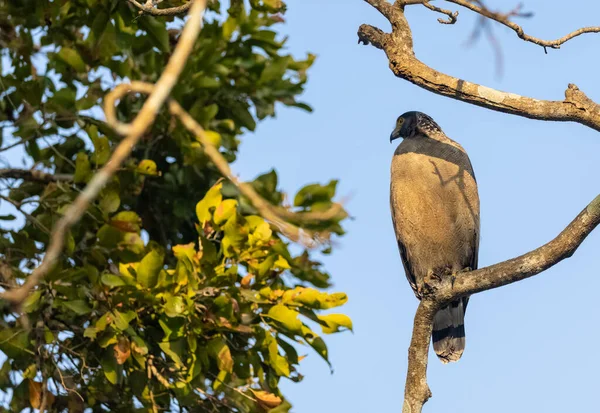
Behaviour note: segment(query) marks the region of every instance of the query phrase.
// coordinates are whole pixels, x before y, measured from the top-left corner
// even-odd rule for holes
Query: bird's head
[[[398,117],[395,128],[394,129],[390,136],[390,142],[398,138],[409,138],[413,137],[418,133],[427,135],[428,132],[437,131],[441,131],[441,129],[433,119],[424,113],[416,111],[409,111]]]

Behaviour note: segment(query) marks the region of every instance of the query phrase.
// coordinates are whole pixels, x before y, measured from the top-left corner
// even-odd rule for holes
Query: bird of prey
[[[391,214],[402,261],[407,278],[418,299],[422,298],[423,281],[427,277],[453,277],[457,272],[467,269],[473,270],[477,268],[480,225],[479,200],[476,180],[470,160],[462,146],[446,136],[437,123],[425,113],[410,111],[400,116],[390,137],[390,142],[398,138],[404,138],[395,151],[391,167]],[[465,347],[464,317],[469,297],[455,301],[438,311],[434,318],[432,337],[434,349],[439,359],[444,363],[457,361],[461,356]]]

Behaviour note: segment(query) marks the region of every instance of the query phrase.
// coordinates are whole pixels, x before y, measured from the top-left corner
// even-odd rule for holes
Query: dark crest
[[[437,132],[442,132],[441,127],[429,116],[421,112],[414,112],[417,120],[416,124],[417,128],[421,133],[426,134]]]

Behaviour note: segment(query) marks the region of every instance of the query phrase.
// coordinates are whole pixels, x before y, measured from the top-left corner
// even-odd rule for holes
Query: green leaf
[[[308,207],[315,203],[320,202],[331,201],[336,192],[337,180],[332,180],[329,184],[325,186],[318,184],[313,184],[303,187],[296,195],[294,199],[294,206],[301,207]]]
[[[86,183],[90,179],[91,175],[91,166],[87,154],[81,152],[77,154],[76,161],[76,165],[74,177],[74,183]]]
[[[351,332],[353,327],[351,319],[347,315],[341,314],[331,314],[327,315],[318,315],[319,320],[323,321],[328,325],[326,327],[322,325],[322,329],[323,333],[328,334],[339,332],[341,328],[350,330]]]
[[[79,315],[84,315],[89,314],[92,310],[85,301],[81,300],[74,300],[72,301],[66,301],[62,303],[63,306],[75,313]]]
[[[9,215],[0,215],[0,220],[7,220],[5,221],[15,220],[16,218],[17,217],[11,214],[7,214]]]
[[[232,35],[238,26],[238,22],[236,18],[229,16],[225,22],[224,22],[222,27],[223,33],[223,37],[226,41],[230,40]]]
[[[23,311],[26,313],[30,313],[37,310],[39,308],[40,304],[40,300],[42,292],[41,290],[36,290],[29,294],[29,296],[24,300],[23,305]]]
[[[147,288],[151,288],[155,286],[158,280],[159,273],[163,266],[165,256],[156,250],[152,250],[141,261],[137,269],[137,281],[143,286]]]
[[[233,370],[233,361],[230,350],[226,343],[220,338],[212,339],[208,344],[208,351],[211,356],[216,360],[219,370],[224,371],[231,373]]]
[[[169,37],[166,26],[162,19],[158,19],[151,16],[146,15],[139,18],[138,20],[140,27],[146,31],[151,39],[154,45],[161,51],[166,53],[170,53],[170,48]]]
[[[302,329],[302,322],[298,319],[299,313],[296,311],[289,308],[281,304],[279,304],[272,307],[269,311],[267,315],[271,319],[276,321],[281,324],[284,328],[290,332],[300,334]]]
[[[184,338],[168,342],[160,342],[159,347],[174,361],[177,366],[184,366],[181,358],[183,356],[183,352],[186,344]]]
[[[101,210],[107,214],[109,214],[118,211],[121,201],[119,194],[117,190],[107,188],[102,192],[99,205]]]
[[[86,72],[86,66],[83,60],[80,55],[76,50],[63,46],[57,55],[60,59],[69,65],[78,72]]]
[[[0,349],[7,357],[15,359],[23,356],[23,355],[31,353],[28,349],[30,347],[29,334],[27,331],[11,328],[4,328],[0,330]]]
[[[330,365],[328,358],[328,350],[326,345],[322,338],[320,337],[307,327],[303,324],[302,330],[302,334],[307,343]]]
[[[185,309],[185,306],[182,297],[169,295],[163,307],[165,310],[165,314],[169,317],[176,317],[181,316]]]
[[[265,68],[262,72],[259,81],[260,84],[268,83],[276,80],[280,81],[287,69],[289,64],[292,60],[291,56],[285,56],[281,57],[277,57],[268,62]]]
[[[118,331],[125,331],[129,327],[129,323],[136,318],[136,313],[132,311],[128,311],[124,313],[117,310],[112,311],[113,317],[112,324]]]
[[[122,279],[122,278],[116,275],[108,273],[104,273],[101,277],[101,282],[105,285],[109,287],[118,287],[126,285],[126,284]]]
[[[119,380],[119,372],[122,372],[122,367],[118,365],[113,353],[112,349],[107,350],[109,351],[105,351],[104,356],[100,362],[102,367],[103,372],[106,378],[111,384],[116,385]]]
[[[109,142],[107,138],[103,136],[99,137],[91,136],[91,138],[95,148],[95,152],[92,154],[91,159],[96,165],[101,166],[107,162],[111,155]]]

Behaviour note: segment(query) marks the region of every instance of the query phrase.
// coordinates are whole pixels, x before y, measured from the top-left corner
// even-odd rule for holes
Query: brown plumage
[[[419,299],[424,278],[429,274],[441,277],[452,277],[455,273],[468,268],[476,270],[479,240],[479,201],[476,181],[468,155],[460,145],[446,136],[438,125],[428,116],[419,112],[407,112],[398,118],[397,125],[389,140],[400,137],[404,138],[395,151],[391,167],[391,209],[393,222],[400,253],[408,281]],[[442,309],[435,315],[432,338],[435,352],[443,363],[457,361],[462,355],[465,345],[464,315],[469,298],[463,298]]]

